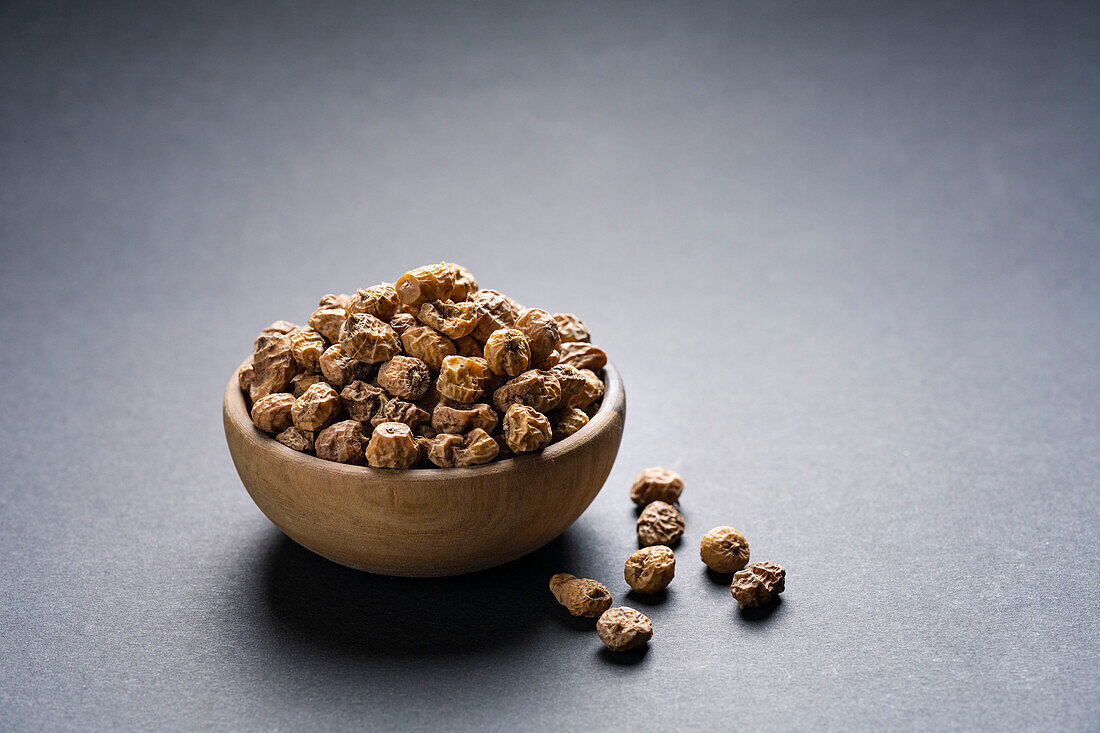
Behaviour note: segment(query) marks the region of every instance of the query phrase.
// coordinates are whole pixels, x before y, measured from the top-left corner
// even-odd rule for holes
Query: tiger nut
[[[457,354],[455,343],[445,336],[428,327],[422,326],[417,322],[415,326],[409,328],[401,334],[401,340],[406,353],[410,356],[422,360],[432,372],[438,373],[442,368],[442,362],[448,356],[452,356]],[[480,350],[474,356],[480,356]]]
[[[331,422],[339,412],[341,404],[339,395],[328,383],[320,382],[309,387],[303,395],[297,398],[293,404],[291,413],[294,426],[305,431],[318,431]]]
[[[560,573],[552,576],[549,586],[552,593],[558,602],[573,616],[595,618],[604,613],[610,606],[612,602],[611,594],[605,585],[594,580],[586,578],[578,578],[568,573]]]
[[[740,570],[745,567],[749,560],[750,555],[749,546],[744,536],[737,530],[727,526],[722,526],[714,528],[705,534],[701,542],[700,555],[703,562],[712,570],[719,573],[732,573]]]
[[[638,506],[644,506],[654,501],[661,501],[671,504],[677,502],[685,485],[679,474],[662,467],[651,467],[643,470],[636,478],[631,488],[630,495],[631,500]]]
[[[671,505],[662,501],[654,501],[646,506],[640,515],[636,524],[638,540],[642,546],[662,545],[671,546],[681,539],[685,526],[683,516]]]
[[[366,459],[371,467],[382,468],[407,469],[416,464],[420,456],[420,451],[409,426],[399,422],[384,422],[376,426],[365,451]]]
[[[612,651],[623,651],[644,645],[652,638],[652,623],[648,617],[636,610],[628,607],[618,607],[609,609],[603,613],[597,621],[596,628],[598,636],[608,649]]]
[[[490,368],[495,374],[515,377],[527,370],[531,360],[531,352],[527,339],[522,332],[516,329],[500,329],[492,333],[485,343],[484,356]]]
[[[431,374],[427,365],[421,359],[399,355],[394,357],[380,366],[376,379],[378,384],[394,397],[414,401],[424,396],[427,392],[431,384]]]
[[[740,608],[762,606],[769,603],[785,590],[785,569],[774,562],[766,561],[751,564],[734,574],[731,586],[731,592]]]
[[[439,376],[436,382],[436,387],[443,396],[454,401],[469,403],[475,402],[483,395],[485,382],[488,370],[483,359],[473,357],[449,356],[443,359]]]
[[[635,592],[646,594],[656,593],[666,588],[674,578],[675,568],[675,557],[671,548],[661,545],[640,548],[630,556],[625,563],[624,576],[627,583]]]
[[[537,450],[549,444],[552,438],[552,429],[548,419],[543,415],[532,408],[521,404],[513,404],[508,408],[503,421],[503,431],[508,448],[516,454]]]
[[[315,438],[315,451],[318,458],[356,465],[362,465],[366,459],[364,454],[367,444],[367,437],[360,422],[353,420],[345,420],[333,424],[323,430]]]
[[[467,301],[457,302],[447,301],[432,301],[423,303],[416,316],[423,324],[448,337],[454,339],[469,335],[474,329],[478,321],[475,305]]]
[[[271,434],[279,433],[292,425],[291,411],[295,401],[293,395],[286,393],[272,393],[262,397],[254,403],[251,412],[251,419],[257,428]]]
[[[339,343],[344,352],[351,358],[371,364],[386,361],[401,353],[401,341],[397,334],[387,323],[368,313],[357,313],[349,316],[340,331]]]
[[[421,267],[410,271],[401,276],[394,287],[402,303],[412,306],[418,306],[426,301],[442,300],[450,297],[455,283],[455,270],[444,262],[439,264]]]
[[[490,461],[497,456],[499,449],[497,444],[486,431],[476,427],[465,435],[441,433],[431,439],[428,450],[428,459],[437,466],[444,467],[479,465]]]

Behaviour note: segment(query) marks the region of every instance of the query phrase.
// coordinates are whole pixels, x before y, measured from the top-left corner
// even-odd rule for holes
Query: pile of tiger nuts
[[[239,385],[251,401],[251,418],[255,426],[290,448],[328,460],[390,469],[473,466],[507,456],[535,451],[582,430],[598,409],[606,387],[600,375],[607,361],[605,352],[590,343],[589,329],[577,316],[524,307],[497,290],[481,289],[471,273],[459,264],[442,263],[410,270],[396,281],[358,290],[354,295],[324,295],[304,327],[279,320],[263,330],[255,341],[252,357],[238,372]]]
[[[684,487],[683,479],[676,473],[661,467],[643,469],[630,489],[630,499],[642,509],[636,524],[639,549],[627,558],[624,569],[624,579],[631,590],[639,594],[654,594],[666,589],[675,576],[675,555],[671,547],[681,541],[685,528],[684,518],[676,507]],[[653,629],[651,619],[630,607],[612,607],[612,596],[606,585],[595,580],[559,572],[550,579],[550,589],[556,599],[572,616],[598,618],[596,629],[600,639],[610,651],[624,651],[645,645],[652,637]],[[703,535],[700,546],[701,561],[716,574],[732,574],[731,592],[740,609],[768,606],[785,590],[785,568],[768,561],[749,564],[749,545],[739,530],[719,525]]]

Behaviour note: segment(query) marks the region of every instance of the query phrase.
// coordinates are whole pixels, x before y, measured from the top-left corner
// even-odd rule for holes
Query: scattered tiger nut
[[[424,396],[430,387],[432,378],[428,366],[421,360],[417,358],[398,355],[381,365],[376,378],[377,384],[383,388],[391,395],[398,398],[414,401]]]
[[[401,341],[397,334],[387,323],[368,313],[356,313],[348,317],[340,332],[340,345],[345,353],[351,358],[371,364],[386,361],[401,353]]]
[[[561,401],[561,387],[556,377],[548,371],[530,370],[510,380],[493,393],[493,404],[500,411],[506,411],[510,405],[517,404],[526,405],[540,412],[547,412],[557,407]]]
[[[265,432],[273,434],[283,431],[292,424],[291,410],[295,400],[292,394],[279,392],[266,395],[255,401],[251,411],[251,419],[255,426]]]
[[[558,328],[561,343],[578,342],[589,342],[591,338],[589,330],[582,320],[573,314],[569,313],[557,313],[553,315],[553,319]]]
[[[428,459],[434,464],[441,467],[468,466],[484,464],[496,457],[499,451],[497,443],[482,429],[476,428],[464,435],[441,433],[432,438],[428,450]]]
[[[785,569],[774,562],[766,561],[751,564],[734,574],[731,586],[731,592],[740,608],[764,606],[769,603],[785,590]]]
[[[512,404],[507,410],[503,422],[503,430],[506,443],[511,451],[518,454],[537,450],[549,444],[552,438],[552,429],[548,419],[543,415],[532,408],[521,404]]]
[[[422,326],[417,322],[415,326],[408,328],[400,337],[405,350],[408,355],[422,360],[432,372],[438,373],[442,368],[442,362],[448,356],[452,356],[457,354],[455,343],[445,336],[428,327]]]
[[[500,329],[493,332],[486,341],[484,349],[484,357],[488,363],[490,370],[499,375],[505,375],[509,377],[515,377],[527,370],[531,360],[531,351],[527,340],[523,333],[516,329]]]
[[[618,607],[609,609],[603,613],[597,621],[596,628],[598,636],[608,649],[615,652],[628,650],[646,644],[652,637],[652,623],[648,617],[636,610],[628,607]]]
[[[437,404],[432,414],[432,426],[438,433],[464,434],[478,427],[489,434],[497,427],[499,420],[496,412],[488,405],[481,402],[469,405],[455,406],[444,404]]]
[[[308,388],[304,394],[296,399],[292,407],[292,423],[301,430],[310,431],[318,431],[331,422],[340,411],[341,405],[339,394],[328,384],[320,381]]]
[[[580,369],[590,369],[595,372],[601,371],[607,362],[606,353],[601,349],[588,343],[576,342],[570,342],[559,345],[560,357],[560,363],[570,364]]]
[[[285,334],[272,333],[260,335],[256,340],[252,360],[252,376],[249,387],[250,396],[253,401],[273,393],[285,392],[290,385],[291,380],[299,370],[297,363],[293,357],[290,339]]]
[[[750,555],[749,545],[742,533],[732,527],[720,526],[714,528],[705,534],[701,541],[700,554],[702,561],[712,570],[719,573],[732,573],[743,569],[749,561]]]
[[[679,474],[662,467],[651,467],[645,469],[638,475],[633,484],[630,493],[630,498],[637,506],[644,506],[654,501],[661,501],[672,504],[677,502],[684,487],[684,483]]]
[[[643,546],[662,545],[671,546],[678,542],[682,536],[685,526],[684,518],[677,509],[670,504],[662,501],[654,501],[646,506],[640,515],[636,524],[638,540]]]
[[[429,421],[432,416],[416,404],[396,399],[385,401],[370,421],[371,425],[376,427],[384,423],[393,422],[399,422],[407,425],[411,428]]]
[[[468,403],[477,402],[483,395],[485,382],[488,370],[483,359],[473,357],[449,356],[443,359],[439,376],[436,382],[436,387],[443,396],[454,401]]]
[[[334,343],[339,340],[340,331],[347,317],[347,311],[343,308],[321,307],[314,311],[308,319],[308,325],[321,334],[328,341]]]
[[[362,465],[365,461],[365,451],[368,441],[360,422],[353,420],[344,420],[333,424],[318,433],[315,440],[315,451],[318,458],[356,465]]]
[[[573,616],[593,618],[601,616],[611,605],[612,597],[605,585],[594,580],[586,578],[578,578],[568,573],[557,573],[550,580],[549,587],[556,600]]]
[[[474,329],[478,321],[475,305],[467,301],[457,302],[439,300],[426,302],[421,305],[417,315],[418,320],[425,325],[452,339],[459,338],[469,335]]]
[[[341,400],[350,418],[362,422],[369,422],[381,409],[384,404],[390,401],[388,396],[384,390],[377,386],[369,384],[361,380],[356,380],[344,387],[340,394]]]
[[[449,296],[455,302],[467,300],[471,294],[478,290],[478,284],[472,273],[466,268],[455,263],[444,263],[452,270],[454,281],[453,286]]]
[[[399,422],[384,422],[376,426],[365,451],[366,459],[371,467],[382,468],[407,469],[416,464],[420,457],[420,451],[409,426]]]
[[[396,313],[400,302],[397,292],[392,286],[381,284],[364,289],[359,289],[355,295],[351,297],[346,309],[348,316],[359,313],[369,314],[383,321],[390,321]]]
[[[627,583],[635,592],[646,594],[656,593],[666,588],[674,578],[675,570],[675,557],[671,548],[660,544],[639,549],[630,556],[625,563],[624,576]]]
[[[455,283],[455,271],[445,263],[421,267],[410,271],[401,276],[394,286],[402,303],[412,306],[418,306],[426,301],[442,300],[450,297]]]
[[[494,290],[488,289],[481,289],[471,295],[469,300],[475,305],[475,312],[478,318],[477,324],[472,334],[474,338],[483,343],[489,338],[494,331],[512,327],[516,321],[520,310],[515,302],[506,296]]]
[[[340,344],[334,344],[323,353],[318,362],[322,375],[333,387],[339,389],[350,383],[358,380],[365,381],[369,380],[372,372],[372,365],[352,358],[346,354]]]
[[[591,421],[587,414],[578,409],[566,407],[554,412],[551,421],[553,436],[554,440],[561,440],[577,432]]]
[[[313,450],[315,441],[314,432],[306,431],[294,426],[292,426],[275,436],[276,440],[286,446],[294,450],[301,452],[308,452]]]

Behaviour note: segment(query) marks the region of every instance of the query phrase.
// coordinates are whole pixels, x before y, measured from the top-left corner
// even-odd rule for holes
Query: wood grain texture
[[[604,373],[606,393],[599,411],[581,431],[535,454],[511,458],[476,467],[396,471],[335,463],[289,449],[252,425],[235,373],[227,385],[223,405],[223,420],[229,449],[241,480],[258,507],[291,539],[336,563],[379,574],[422,577],[456,575],[500,565],[534,551],[559,535],[581,515],[603,486],[616,457],[625,419],[625,392],[617,370],[609,363]]]

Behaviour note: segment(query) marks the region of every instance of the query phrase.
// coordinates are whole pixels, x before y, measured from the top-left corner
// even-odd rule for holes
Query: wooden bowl
[[[341,464],[294,451],[257,429],[251,422],[235,373],[226,389],[223,406],[223,422],[230,452],[241,480],[259,509],[291,539],[336,563],[379,574],[420,577],[456,575],[493,567],[526,555],[558,536],[581,515],[602,488],[616,458],[625,418],[625,393],[618,371],[609,363],[605,371],[605,396],[599,410],[581,431],[536,453],[465,468],[391,470]]]

